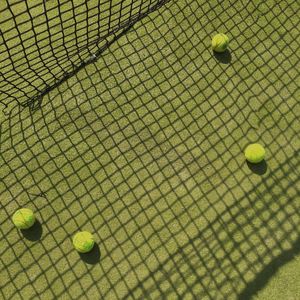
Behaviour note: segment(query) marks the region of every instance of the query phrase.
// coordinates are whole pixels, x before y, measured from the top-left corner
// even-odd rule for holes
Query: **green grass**
[[[2,298],[9,299],[130,299],[278,299],[300,299],[299,270],[300,263],[299,246],[300,219],[299,212],[299,89],[296,83],[299,78],[299,33],[296,1],[252,1],[247,5],[240,1],[222,1],[222,7],[215,1],[172,1],[135,25],[133,29],[111,46],[96,63],[88,66],[45,96],[41,108],[35,111],[15,106],[1,123],[0,150],[0,195],[1,201],[0,222],[2,246],[0,250],[0,285]],[[244,160],[243,151],[248,143],[261,142],[267,149],[267,171],[260,176],[250,170]],[[42,226],[26,237],[14,228],[10,218],[19,206],[33,208]],[[71,238],[79,230],[89,230],[94,234],[100,252],[83,258],[73,249]],[[230,37],[231,63],[220,63],[210,50],[210,38],[218,31],[227,32]]]

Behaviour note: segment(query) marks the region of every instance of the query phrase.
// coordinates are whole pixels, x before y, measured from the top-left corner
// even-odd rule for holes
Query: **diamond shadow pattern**
[[[103,299],[249,299],[263,287],[278,268],[299,253],[300,210],[299,195],[299,90],[296,83],[299,78],[299,5],[294,1],[203,1],[185,0],[169,2],[137,23],[102,53],[95,62],[86,66],[45,95],[39,109],[35,110],[15,105],[1,123],[0,150],[0,189],[1,205],[0,292],[3,299],[34,299],[92,299],[96,295]],[[19,235],[10,220],[13,211],[20,206],[28,206],[35,211],[43,229],[40,241],[31,242]],[[267,148],[266,171],[259,174],[249,169],[242,153],[248,143],[259,141]],[[78,229],[92,231],[99,247],[91,257],[81,257],[72,247],[71,238]],[[230,52],[232,60],[225,64],[218,61],[209,48],[210,38],[217,31],[229,32],[231,36]]]

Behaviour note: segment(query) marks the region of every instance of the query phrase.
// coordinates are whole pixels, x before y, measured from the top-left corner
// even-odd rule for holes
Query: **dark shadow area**
[[[79,253],[80,257],[85,263],[90,264],[97,264],[100,260],[101,255],[99,247],[97,243],[96,242],[93,248],[90,252],[86,253]]]
[[[252,163],[251,163],[247,161],[247,164],[250,170],[254,173],[258,175],[264,175],[267,171],[267,164],[265,160],[264,160],[261,162],[256,164]]]
[[[293,245],[291,249],[284,252],[276,258],[269,264],[267,265],[261,273],[256,276],[255,280],[249,283],[239,296],[238,299],[241,300],[249,300],[253,298],[269,281],[281,267],[289,262],[294,259],[294,257],[300,253],[300,239],[299,237]]]
[[[231,53],[227,48],[227,50],[221,53],[220,53],[213,51],[214,56],[217,60],[223,64],[227,64],[231,63],[232,59]]]
[[[41,224],[37,219],[35,223],[31,228],[27,229],[21,230],[22,235],[27,239],[31,241],[37,241],[41,239],[43,229],[42,231],[42,227]]]
[[[200,231],[199,234],[182,246],[155,269],[149,273],[148,277],[138,283],[134,289],[130,290],[124,298],[133,298],[137,292],[143,293],[143,291],[150,295],[157,291],[157,287],[166,282],[173,284],[171,288],[163,292],[162,298],[168,299],[173,291],[177,289],[176,282],[183,282],[182,277],[188,278],[195,276],[196,280],[191,284],[186,284],[186,290],[194,294],[196,299],[203,299],[194,290],[196,285],[202,285],[203,295],[207,295],[207,299],[214,300],[215,296],[211,295],[211,291],[206,284],[202,283],[203,279],[210,276],[212,270],[218,270],[218,275],[223,274],[224,278],[223,285],[230,283],[233,279],[229,277],[227,273],[222,270],[222,265],[226,261],[231,259],[231,251],[224,251],[222,259],[217,259],[212,256],[203,257],[194,251],[194,249],[211,249],[212,253],[217,250],[210,246],[210,239],[222,231],[218,226],[221,219],[217,218]],[[298,232],[298,225],[292,222],[290,217],[295,215],[293,212],[289,217],[284,209],[290,205],[293,207],[294,198],[289,198],[285,203],[281,203],[278,212],[286,214],[285,220],[280,223],[276,214],[270,219],[276,223],[278,227],[283,228],[282,224],[290,224],[291,230],[285,232],[285,239],[276,240],[276,247],[285,241],[290,240],[290,249],[285,251],[282,249],[279,255],[275,256],[265,237],[260,236],[256,228],[252,228],[250,236],[261,237],[260,247],[265,248],[265,255],[258,254],[256,247],[246,234],[239,242],[231,237],[227,240],[233,242],[234,247],[239,252],[243,244],[249,244],[252,248],[248,251],[257,256],[251,263],[244,254],[239,258],[234,258],[232,268],[237,274],[235,279],[245,283],[245,288],[241,291],[232,284],[230,292],[224,291],[222,284],[218,288],[218,293],[221,299],[231,299],[248,300],[252,299],[258,291],[262,289],[281,267],[291,261],[294,257],[300,253],[300,240]],[[267,195],[271,194],[270,200],[261,202],[263,207],[256,206],[255,204],[249,202],[246,206],[241,206],[236,203],[227,208],[227,212],[231,214],[233,218],[226,223],[226,228],[232,225],[236,226],[234,232],[244,233],[244,226],[236,223],[236,217],[244,213],[247,217],[250,225],[256,220],[264,222],[260,228],[268,229],[270,236],[274,236],[278,232],[278,228],[271,229],[269,222],[264,220],[263,216],[264,212],[269,211],[275,197],[274,189],[281,185],[280,179],[275,181],[261,195],[257,196],[256,201],[259,201]],[[239,271],[238,266],[246,261],[248,263],[249,271],[253,274],[255,279],[249,282],[245,279],[244,271]],[[285,164],[280,164],[274,171],[276,179],[277,173],[281,171]],[[260,264],[263,263],[262,268],[258,271],[251,268],[251,266]],[[216,259],[217,267],[214,266],[210,268],[207,263]],[[187,270],[182,276],[180,273],[181,266],[188,266]],[[297,236],[292,243],[291,232],[297,232]],[[257,186],[250,191],[251,195],[256,195]],[[199,275],[198,270],[202,268],[205,266],[206,271]],[[263,262],[268,258],[272,258],[269,264]],[[250,211],[255,211],[255,215],[249,216]],[[296,183],[291,181],[289,187],[293,186]],[[223,243],[222,247],[227,248],[226,243]],[[243,201],[244,197],[241,197],[238,202]],[[207,238],[202,238],[209,232]],[[265,184],[262,180],[260,187]],[[153,282],[152,284],[148,285],[149,282]]]

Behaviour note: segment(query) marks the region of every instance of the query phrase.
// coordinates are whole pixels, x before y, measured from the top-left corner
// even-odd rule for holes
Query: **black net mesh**
[[[87,63],[92,61],[125,29],[141,18],[161,5],[165,0],[94,0],[90,1],[80,0],[72,1],[68,0],[22,1],[14,1],[2,0],[0,6],[1,17],[0,22],[0,51],[1,55],[0,62],[1,67],[0,76],[1,102],[7,102],[15,100],[24,105],[29,105],[38,100],[54,86],[69,76],[76,70]]]
[[[1,46],[1,102],[9,107],[1,120],[0,145],[0,184],[1,212],[0,285],[2,298],[8,299],[250,299],[265,286],[279,268],[300,253],[299,144],[299,5],[295,0],[237,1],[170,1],[132,26],[117,38],[118,31],[122,31],[141,15],[155,9],[159,1],[106,1],[63,1],[50,0],[36,5],[26,1],[2,1],[0,5]],[[11,221],[11,215],[20,206],[30,207],[36,212],[39,223],[29,232],[17,232]],[[80,255],[72,248],[71,237],[79,230],[90,230],[98,243],[90,255]],[[256,167],[245,164],[243,152],[247,144],[255,141],[264,144],[267,150],[267,162]],[[221,56],[213,55],[209,47],[211,38],[219,30],[231,36],[230,51]],[[74,72],[94,54],[97,60]],[[66,72],[74,75],[62,81]],[[30,104],[29,108],[12,103]]]

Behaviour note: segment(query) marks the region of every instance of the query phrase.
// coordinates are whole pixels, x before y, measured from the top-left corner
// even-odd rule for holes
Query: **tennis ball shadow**
[[[250,170],[254,173],[260,175],[264,175],[267,171],[267,165],[264,159],[262,162],[254,164],[255,163],[251,163],[247,161],[247,164]]]
[[[228,64],[230,63],[232,59],[231,53],[227,48],[227,50],[221,53],[220,53],[213,51],[214,55],[215,58],[220,62],[224,64]]]
[[[40,240],[41,236],[42,236],[42,232],[43,230],[41,224],[38,220],[36,220],[33,226],[28,229],[22,229],[21,232],[23,236],[27,239],[31,241],[36,241]]]
[[[100,260],[101,255],[100,250],[98,244],[95,243],[93,248],[90,252],[86,253],[79,253],[80,257],[85,263],[90,264],[97,264]]]

